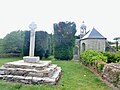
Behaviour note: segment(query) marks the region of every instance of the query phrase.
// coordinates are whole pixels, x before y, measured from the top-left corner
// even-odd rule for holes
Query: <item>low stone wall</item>
[[[89,64],[86,66],[90,68],[90,71],[91,69],[93,73],[97,73],[101,78],[101,79],[106,80],[110,83],[115,87],[119,89],[117,90],[120,90],[120,64],[116,63],[109,63],[109,64],[102,61],[97,60],[96,59],[92,65],[90,64]]]
[[[111,83],[116,87],[120,88],[120,64],[116,63],[109,63],[111,64],[106,64],[103,69],[103,73],[102,71],[103,75],[103,78],[107,80],[107,81]]]

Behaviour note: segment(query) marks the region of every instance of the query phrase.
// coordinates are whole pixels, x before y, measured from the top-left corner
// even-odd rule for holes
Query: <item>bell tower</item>
[[[80,38],[81,40],[82,36],[83,38],[86,33],[86,28],[87,28],[85,24],[84,25],[84,21],[83,21],[81,26],[80,29]]]

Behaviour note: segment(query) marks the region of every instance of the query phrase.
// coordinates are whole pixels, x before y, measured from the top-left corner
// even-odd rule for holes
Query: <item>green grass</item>
[[[23,59],[19,57],[14,57],[16,58],[0,58],[0,66],[4,64],[5,63],[14,61]]]
[[[63,74],[61,77],[61,78],[57,85],[47,85],[43,84],[37,85],[27,85],[19,83],[13,83],[2,81],[0,81],[0,90],[111,90],[111,88],[109,87],[104,83],[99,80],[97,76],[96,76],[87,69],[82,65],[79,62],[75,61],[62,61],[52,60],[52,63],[56,64],[62,68]],[[21,59],[19,58],[1,58],[0,61],[0,65],[9,61],[13,61]]]

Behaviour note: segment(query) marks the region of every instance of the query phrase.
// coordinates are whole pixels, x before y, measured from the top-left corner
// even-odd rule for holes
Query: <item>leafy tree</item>
[[[0,53],[3,53],[3,39],[0,39]]]
[[[17,30],[19,31],[14,31],[6,35],[3,40],[4,40],[3,44],[5,53],[15,53],[22,54],[23,52],[23,47],[24,35],[24,31],[23,31]]]
[[[54,56],[56,59],[65,60],[71,60],[73,57],[73,49],[75,41],[76,26],[74,22],[59,22],[58,24],[54,24]]]
[[[116,49],[118,52],[118,47],[119,49],[118,44],[118,40],[120,40],[120,37],[117,37],[112,40],[116,40]]]

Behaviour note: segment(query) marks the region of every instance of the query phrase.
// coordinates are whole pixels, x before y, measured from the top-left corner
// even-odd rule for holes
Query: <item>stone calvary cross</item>
[[[29,55],[30,57],[34,57],[34,53],[35,43],[35,30],[37,27],[37,26],[33,21],[29,26],[30,30],[31,28],[30,40],[30,44]]]
[[[39,62],[40,58],[39,57],[35,57],[34,55],[35,43],[35,30],[37,27],[37,26],[33,21],[29,26],[30,30],[31,28],[30,39],[30,43],[29,56],[22,57],[24,58],[22,59],[26,62],[32,63],[36,63]]]
[[[35,30],[37,27],[38,26],[34,23],[31,23],[29,26],[30,30],[31,28],[30,39],[30,45],[29,56],[25,56],[24,55],[23,60],[16,61],[12,62],[9,62],[5,64],[0,67],[0,80],[4,80],[3,79],[10,82],[10,81],[12,82],[16,82],[28,84],[39,84],[43,83],[48,84],[57,84],[58,80],[60,79],[61,73],[61,67],[59,67],[55,64],[52,64],[52,61],[43,61],[38,58],[40,57],[36,57],[34,56],[35,42]]]

